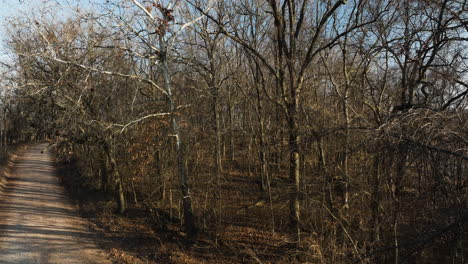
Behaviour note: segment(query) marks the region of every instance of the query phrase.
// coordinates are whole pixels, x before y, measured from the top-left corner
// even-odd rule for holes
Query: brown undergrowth
[[[158,208],[144,203],[130,204],[128,210],[122,215],[115,214],[116,206],[111,196],[95,189],[91,184],[86,184],[86,180],[79,173],[79,169],[76,161],[57,162],[60,177],[72,200],[79,205],[82,216],[89,220],[91,230],[103,238],[104,243],[99,246],[108,251],[114,263],[294,263],[296,250],[291,246],[290,239],[286,233],[273,230],[267,219],[272,209],[267,202],[258,198],[258,185],[254,178],[235,172],[225,174],[221,184],[219,204],[224,206],[216,212],[204,209],[203,201],[204,197],[202,193],[194,193],[195,209],[198,216],[200,229],[196,242],[188,244],[184,234],[181,230],[180,218],[171,214],[166,208]],[[281,202],[275,202],[274,209],[276,213],[286,210]],[[213,220],[217,214],[224,214],[217,220]],[[226,219],[226,215],[232,216]]]

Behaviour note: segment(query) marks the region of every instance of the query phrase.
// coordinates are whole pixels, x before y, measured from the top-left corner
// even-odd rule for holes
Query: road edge
[[[9,177],[11,177],[13,170],[18,158],[19,157],[27,150],[31,147],[29,144],[21,144],[17,145],[7,146],[7,148],[5,151],[5,155],[8,157],[0,165],[0,194],[2,194],[4,190],[4,188],[8,181]]]

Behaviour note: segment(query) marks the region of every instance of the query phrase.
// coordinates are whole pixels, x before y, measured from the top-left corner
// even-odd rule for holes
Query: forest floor
[[[87,222],[79,216],[77,208],[71,205],[66,194],[57,177],[50,153],[42,151],[48,144],[34,145],[22,153],[17,157],[9,174],[6,181],[3,181],[0,197],[0,263],[71,263],[110,263],[106,253],[99,249],[95,241],[101,239],[88,229]]]
[[[272,209],[278,214],[283,214],[287,208],[287,204],[276,201],[273,209],[268,203],[258,197],[258,184],[255,179],[236,172],[225,174],[221,190],[218,213],[223,215],[216,220],[210,219],[217,217],[215,213],[203,210],[202,194],[195,195],[194,204],[199,205],[195,209],[199,218],[203,213],[203,219],[209,222],[199,223],[201,229],[195,243],[188,243],[178,221],[174,221],[177,217],[169,217],[167,210],[153,211],[141,203],[130,203],[127,211],[122,215],[114,214],[115,204],[109,201],[114,199],[83,184],[83,180],[78,177],[73,162],[59,165],[59,171],[65,186],[74,201],[79,205],[81,215],[89,220],[92,231],[104,238],[100,246],[109,252],[114,263],[211,263],[215,264],[232,263],[317,263],[315,256],[298,256],[301,254],[286,232],[273,231],[269,221]],[[307,247],[312,245],[304,243]],[[275,217],[280,222],[281,218]]]

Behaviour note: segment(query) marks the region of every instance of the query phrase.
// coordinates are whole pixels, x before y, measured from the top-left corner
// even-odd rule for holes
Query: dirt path
[[[62,187],[60,186],[52,163],[50,154],[46,152],[41,155],[41,151],[48,145],[35,145],[18,158],[13,172],[6,186],[4,193],[0,195],[0,263],[4,264],[33,263],[110,263],[103,252],[94,243],[94,234],[89,232],[86,222],[79,217],[75,208],[70,205]]]

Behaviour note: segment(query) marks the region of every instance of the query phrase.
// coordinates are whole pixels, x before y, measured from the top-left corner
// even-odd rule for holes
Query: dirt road
[[[59,263],[63,264],[80,263],[110,263],[103,252],[94,244],[94,234],[89,232],[86,222],[79,217],[75,208],[70,205],[64,192],[57,179],[50,155],[47,151],[42,154],[41,152],[47,145],[42,144],[31,147],[18,160],[5,188],[4,192],[0,196],[0,263],[10,264],[27,263]]]

